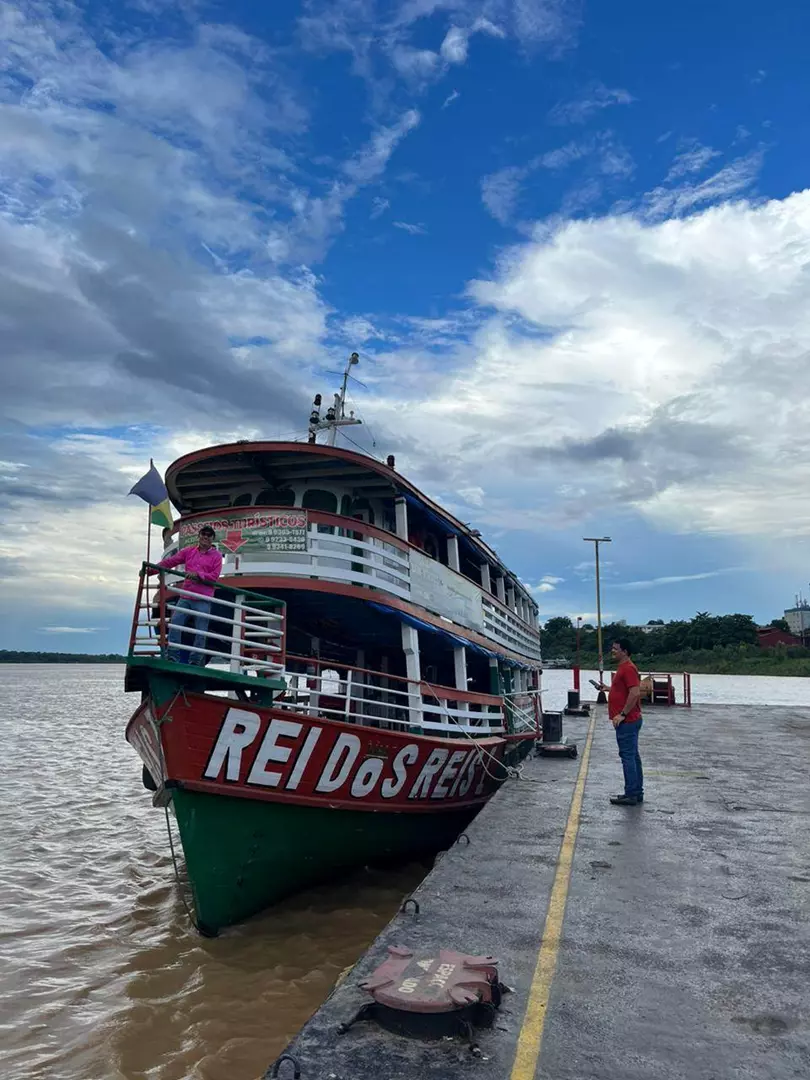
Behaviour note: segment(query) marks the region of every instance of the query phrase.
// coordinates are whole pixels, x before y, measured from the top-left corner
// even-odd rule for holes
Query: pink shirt
[[[222,556],[216,548],[212,547],[203,553],[197,545],[184,548],[160,561],[158,565],[169,570],[183,563],[186,573],[197,573],[211,585],[199,582],[180,579],[174,579],[178,586],[189,592],[197,593],[202,596],[214,596],[214,584],[219,578],[222,567]]]

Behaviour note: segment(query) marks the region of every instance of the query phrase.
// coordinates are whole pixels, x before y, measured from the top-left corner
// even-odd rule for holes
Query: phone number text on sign
[[[259,550],[289,552],[306,552],[308,548],[308,519],[306,511],[286,511],[286,512],[239,515],[182,522],[180,526],[180,538],[181,544],[194,538],[205,524],[215,530],[215,542],[231,550]]]

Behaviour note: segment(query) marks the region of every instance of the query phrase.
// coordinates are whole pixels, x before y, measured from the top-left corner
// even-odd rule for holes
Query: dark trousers
[[[642,719],[632,722],[622,722],[616,729],[616,736],[619,753],[624,773],[625,795],[629,797],[635,797],[644,796],[642,764],[638,749],[639,734],[642,724]]]

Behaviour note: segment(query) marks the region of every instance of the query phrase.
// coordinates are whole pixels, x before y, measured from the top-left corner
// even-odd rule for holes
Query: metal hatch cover
[[[500,988],[498,983],[497,960],[490,956],[472,956],[441,948],[437,955],[418,955],[402,946],[391,946],[388,950],[388,957],[369,978],[360,983],[360,987],[368,992],[378,1004],[392,1009],[417,1013],[444,1013],[462,1009],[477,1003],[490,1003],[497,1008],[500,1003]]]

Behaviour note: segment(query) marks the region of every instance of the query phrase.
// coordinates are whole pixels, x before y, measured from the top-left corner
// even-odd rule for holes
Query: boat
[[[476,531],[417,489],[387,460],[338,444],[342,429],[361,421],[346,410],[347,385],[358,354],[352,354],[333,402],[324,412],[316,395],[304,441],[244,441],[202,448],[178,459],[166,470],[165,485],[179,516],[164,534],[164,557],[196,541],[200,527],[210,524],[224,561],[202,647],[183,636],[184,660],[201,657],[201,665],[168,657],[168,630],[179,599],[188,594],[186,576],[147,560],[140,569],[124,686],[141,697],[125,735],[139,755],[154,805],[173,812],[192,896],[195,925],[213,935],[305,887],[364,865],[419,856],[446,849],[525,756],[539,734],[541,661],[538,610],[530,592]]]

